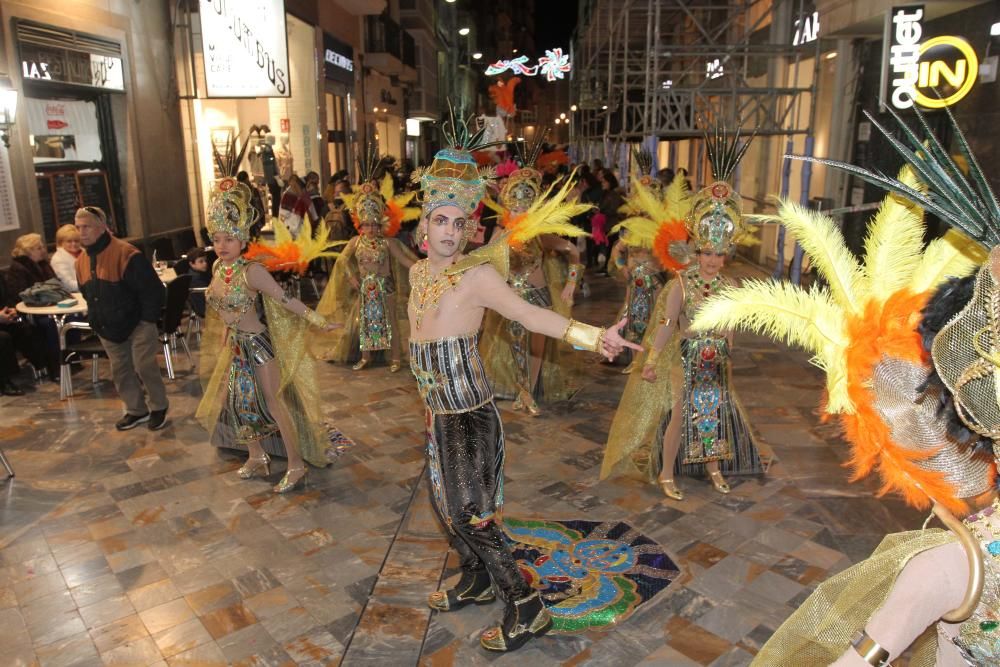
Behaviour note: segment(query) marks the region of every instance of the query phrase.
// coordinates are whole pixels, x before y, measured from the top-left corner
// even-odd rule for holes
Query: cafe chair
[[[193,307],[190,303],[190,296],[194,294],[205,294],[209,287],[197,287],[189,289],[189,312],[185,335],[190,338],[193,329],[200,344],[203,320],[203,318],[198,315]]]
[[[80,341],[68,343],[66,339],[70,330],[93,333],[93,330],[87,322],[79,321],[66,321],[58,329],[59,342],[61,353],[60,380],[60,399],[63,400],[74,396],[74,392],[71,371],[71,363],[88,356],[92,359],[92,384],[97,385],[99,381],[99,369],[98,362],[101,357],[108,357],[97,335],[83,337]]]
[[[0,449],[0,464],[5,468],[7,475],[5,479],[9,480],[15,477],[15,474],[4,453],[2,449]]]
[[[175,376],[172,351],[179,341],[188,357],[190,367],[194,369],[194,364],[184,332],[180,328],[181,323],[190,292],[191,274],[180,275],[166,286],[166,298],[159,326],[160,343],[163,348],[168,378],[174,380]]]

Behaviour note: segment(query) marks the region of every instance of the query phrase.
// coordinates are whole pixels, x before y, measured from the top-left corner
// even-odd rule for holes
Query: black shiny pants
[[[432,494],[440,517],[448,529],[451,546],[459,553],[461,570],[468,572],[487,570],[498,592],[505,601],[520,599],[529,594],[530,589],[520,573],[496,519],[503,501],[504,433],[497,408],[492,401],[470,412],[429,416],[428,433],[428,452]]]

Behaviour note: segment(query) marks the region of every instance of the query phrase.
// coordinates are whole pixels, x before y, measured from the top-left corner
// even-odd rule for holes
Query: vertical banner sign
[[[881,105],[889,104],[896,110],[906,110],[916,105],[929,109],[937,109],[953,105],[965,97],[973,87],[978,77],[979,62],[977,53],[965,39],[955,36],[937,36],[930,38],[924,34],[924,6],[920,5],[894,6],[887,15],[884,38],[885,49],[881,82]]]
[[[0,142],[0,231],[7,231],[16,230],[20,227],[14,194],[8,149]]]
[[[214,98],[260,97],[290,97],[290,91],[286,24],[283,0],[200,0],[200,14],[207,95]]]

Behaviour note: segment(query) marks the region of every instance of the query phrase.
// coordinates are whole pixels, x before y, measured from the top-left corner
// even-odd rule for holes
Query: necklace
[[[428,311],[437,309],[439,302],[443,295],[455,287],[461,279],[461,274],[457,275],[447,274],[443,271],[436,275],[432,275],[429,260],[425,259],[418,262],[414,268],[412,278],[410,304],[413,308],[415,315],[416,329],[420,328],[424,314]]]

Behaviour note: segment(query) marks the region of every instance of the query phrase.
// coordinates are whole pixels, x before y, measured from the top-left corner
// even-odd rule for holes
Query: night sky
[[[560,46],[568,52],[572,32],[575,27],[577,18],[578,0],[536,0],[535,7],[536,20],[535,25],[536,45],[540,53],[544,50]]]

